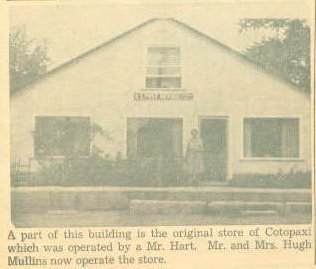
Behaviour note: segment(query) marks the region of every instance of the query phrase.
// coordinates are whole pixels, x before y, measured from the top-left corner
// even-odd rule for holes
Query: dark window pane
[[[85,117],[36,117],[34,140],[34,151],[36,156],[77,156],[88,155],[90,151],[90,125],[89,118]]]
[[[299,157],[299,123],[298,119],[265,118],[257,119],[245,119],[244,124],[244,155],[247,157]]]
[[[175,89],[181,88],[181,78],[177,77],[147,77],[146,80],[146,88],[159,88],[164,89],[173,88],[177,88]]]
[[[147,74],[150,75],[180,75],[180,67],[147,67]]]

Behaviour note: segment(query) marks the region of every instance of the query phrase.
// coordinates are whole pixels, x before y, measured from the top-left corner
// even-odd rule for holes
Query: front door
[[[162,184],[174,184],[173,182],[177,179],[179,171],[179,161],[182,156],[182,119],[149,118],[128,118],[127,133],[127,154],[129,159],[134,166],[135,176],[138,180],[141,179],[145,182],[160,186]]]
[[[227,120],[222,118],[205,118],[200,120],[200,126],[201,138],[203,142],[204,148],[205,174],[204,179],[207,181],[222,181],[226,180],[227,174]]]

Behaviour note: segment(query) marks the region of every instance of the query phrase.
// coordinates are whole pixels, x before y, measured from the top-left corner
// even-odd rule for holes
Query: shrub
[[[99,154],[94,154],[88,158],[79,158],[51,159],[39,161],[40,169],[30,177],[28,174],[24,174],[18,171],[18,164],[11,168],[12,185],[51,186],[122,186],[145,187],[163,187],[187,185],[186,176],[182,168],[182,160],[161,160],[146,158],[148,159],[124,160],[120,158],[112,160]],[[311,172],[292,171],[285,174],[280,172],[276,174],[243,174],[235,175],[229,183],[230,186],[236,187],[259,188],[311,188]]]
[[[296,171],[296,172],[292,171],[288,173],[268,174],[243,174],[235,175],[230,182],[230,185],[235,187],[264,188],[311,188],[311,172]]]
[[[40,169],[32,176],[32,180],[28,180],[28,185],[37,185],[42,186],[46,185],[73,186],[157,186],[178,186],[182,174],[180,161],[171,160],[164,160],[160,162],[152,159],[132,160],[111,160],[95,154],[88,158],[74,158],[76,159],[67,158],[61,161],[51,160],[44,162],[40,162]]]

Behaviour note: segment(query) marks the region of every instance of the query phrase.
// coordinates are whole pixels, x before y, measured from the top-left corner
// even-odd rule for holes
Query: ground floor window
[[[88,117],[73,117],[37,116],[35,119],[34,146],[34,150],[35,156],[80,156],[89,155],[90,149],[90,121]]]
[[[299,119],[295,118],[246,118],[244,121],[244,157],[263,157],[294,158],[299,157]]]

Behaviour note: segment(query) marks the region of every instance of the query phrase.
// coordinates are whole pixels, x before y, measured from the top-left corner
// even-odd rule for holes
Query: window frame
[[[288,116],[282,115],[262,115],[258,116],[245,116],[241,117],[241,144],[240,142],[241,148],[241,156],[240,160],[245,161],[282,161],[304,161],[303,157],[302,156],[302,147],[303,143],[302,139],[302,116],[292,115]],[[299,136],[298,141],[298,156],[296,157],[247,157],[245,154],[245,139],[244,135],[245,121],[247,119],[289,119],[298,120],[298,132]]]
[[[151,44],[145,47],[145,51],[144,56],[145,54],[144,67],[144,90],[149,91],[182,91],[183,89],[183,74],[182,53],[182,49],[179,45],[175,44],[170,44],[164,43],[166,44]],[[151,48],[175,48],[179,50],[179,56],[180,60],[178,65],[150,65],[148,64],[149,54],[149,49]],[[180,80],[180,87],[176,88],[151,88],[147,87],[147,78],[179,78]],[[153,68],[166,67],[178,67],[180,70],[179,75],[173,75],[159,74],[161,75],[148,74],[147,69],[151,67]]]
[[[64,159],[68,156],[62,155],[39,155],[36,153],[35,146],[34,136],[36,131],[36,118],[43,117],[47,117],[64,118],[68,117],[71,118],[75,118],[73,117],[80,118],[87,118],[89,122],[89,126],[91,126],[91,116],[87,115],[77,115],[73,114],[69,115],[65,115],[39,114],[41,115],[38,114],[34,115],[33,116],[33,128],[32,133],[33,139],[32,141],[33,145],[32,147],[33,159],[43,159],[41,160],[50,159]],[[84,155],[77,156],[78,158],[85,159],[91,157],[91,138],[90,136],[89,145],[89,150],[88,154]]]

